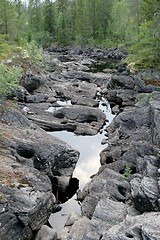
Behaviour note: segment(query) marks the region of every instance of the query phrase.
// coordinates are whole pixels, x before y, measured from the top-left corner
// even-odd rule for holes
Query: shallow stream
[[[102,145],[102,141],[106,138],[104,128],[111,123],[114,117],[111,112],[110,106],[106,100],[102,98],[99,102],[99,108],[105,113],[106,117],[106,124],[102,130],[97,134],[93,136],[83,136],[75,135],[74,133],[65,131],[60,131],[50,132],[51,135],[57,137],[65,142],[80,152],[80,156],[78,162],[74,171],[73,176],[79,179],[79,188],[82,190],[86,183],[90,181],[92,175],[96,174],[100,166],[100,160],[99,155],[102,150],[107,146],[107,142],[105,145]],[[49,219],[51,226],[57,230],[58,234],[60,234],[70,213],[73,212],[80,213],[80,206],[76,199],[76,195],[75,195],[65,203],[61,204],[62,210],[51,215]],[[59,101],[58,103],[62,106],[67,106],[71,104],[68,101],[64,102]],[[50,108],[49,111],[53,111],[57,109],[54,108]]]

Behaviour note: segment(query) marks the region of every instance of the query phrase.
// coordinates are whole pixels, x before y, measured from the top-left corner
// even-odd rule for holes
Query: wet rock
[[[79,180],[76,178],[72,178],[61,176],[63,177],[56,177],[52,178],[52,182],[53,192],[57,199],[60,203],[63,203],[67,201],[71,198],[72,198],[74,194],[75,194],[79,187]]]
[[[76,239],[93,239],[95,240],[100,238],[103,232],[110,228],[112,226],[118,223],[122,222],[125,217],[126,213],[126,207],[124,203],[125,195],[129,186],[122,176],[111,170],[106,168],[104,168],[99,174],[95,176],[92,180],[84,189],[81,194],[82,204],[82,215],[87,217],[87,223],[85,223],[85,227],[83,227],[84,217],[80,218],[79,220],[75,222],[71,229],[68,229],[69,233],[68,232],[67,238],[60,238],[63,239],[72,239],[72,237],[76,236]],[[78,225],[81,224],[81,227]]]

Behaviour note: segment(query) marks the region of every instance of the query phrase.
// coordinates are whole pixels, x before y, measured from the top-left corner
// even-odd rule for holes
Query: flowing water
[[[101,145],[102,140],[106,139],[104,128],[101,132],[93,136],[83,136],[75,135],[74,133],[65,131],[50,132],[51,135],[57,137],[65,142],[80,152],[80,157],[74,171],[73,176],[79,179],[79,185],[80,189],[83,189],[87,182],[91,181],[90,177],[97,172],[100,166],[100,161],[99,154],[107,145]],[[62,210],[59,212],[51,214],[49,221],[52,227],[56,229],[59,234],[61,232],[68,217],[71,212],[75,212],[80,213],[80,207],[76,199],[75,194],[73,197],[63,204],[61,204]],[[102,98],[99,104],[99,108],[105,113],[106,117],[107,123],[105,127],[110,124],[115,115],[112,115],[110,107],[107,101]],[[67,106],[68,102],[59,105]],[[54,111],[55,109],[50,108],[49,111]]]

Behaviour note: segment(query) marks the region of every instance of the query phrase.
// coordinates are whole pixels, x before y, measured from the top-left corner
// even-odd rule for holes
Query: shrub
[[[25,48],[26,51],[28,55],[29,60],[30,59],[35,63],[36,63],[42,60],[43,56],[42,58],[42,49],[41,49],[36,45],[34,41],[33,41],[29,43],[28,42]]]
[[[160,50],[159,39],[159,32],[158,28],[159,26],[156,19],[155,20],[149,21],[147,21],[141,24],[140,29],[139,39],[130,49],[132,53],[130,54],[126,60],[127,63],[135,62],[135,66],[139,69],[146,68],[155,68],[160,71],[160,63],[159,54]]]
[[[0,66],[0,99],[9,95],[14,90],[19,88],[19,84],[18,86],[20,76],[21,74],[21,69],[18,67],[13,67],[15,66],[10,67],[5,65],[6,64],[1,63]]]
[[[51,45],[53,41],[53,37],[49,34],[49,32],[48,32],[43,31],[36,33],[34,37],[34,39],[38,46],[41,47],[45,48]]]
[[[125,179],[128,179],[131,175],[132,171],[129,165],[127,164],[126,163],[125,170],[125,171],[123,175]]]

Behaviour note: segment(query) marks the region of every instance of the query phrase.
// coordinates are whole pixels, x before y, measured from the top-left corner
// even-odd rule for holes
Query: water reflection
[[[96,135],[92,136],[83,136],[75,135],[74,133],[65,131],[60,131],[56,132],[50,132],[51,135],[57,137],[65,142],[80,152],[80,157],[75,169],[73,176],[79,179],[80,189],[82,189],[86,184],[86,183],[90,181],[90,176],[91,176],[97,172],[100,166],[99,154],[106,146],[102,145],[101,143],[104,138],[106,138],[104,135],[104,131],[102,131]],[[61,232],[69,214],[74,211],[75,212],[80,212],[80,207],[77,202],[75,196],[72,196],[74,197],[67,202],[63,204],[62,205],[62,210],[59,212],[52,214],[51,215],[49,221],[50,223],[57,231],[59,233]],[[106,103],[106,100],[102,99],[100,101],[99,107],[106,115],[106,119],[108,120],[107,124],[108,126],[113,119],[115,115],[112,115],[110,107],[108,103]]]
[[[54,229],[56,229],[57,233],[60,234],[68,218],[68,215],[73,212],[79,213],[80,215],[80,205],[77,203],[75,195],[74,197],[66,202],[67,203],[62,204],[62,210],[59,212],[52,214],[51,215],[49,219],[49,222]]]
[[[102,149],[105,147],[101,145],[101,141],[104,139],[104,135],[100,133],[94,136],[78,136],[73,133],[65,131],[56,132],[51,132],[50,134],[62,140],[80,152],[80,157],[75,170],[73,174],[73,177],[79,178],[80,182],[80,188],[83,188],[86,183],[90,180],[90,176],[96,173],[96,172],[100,166],[99,158],[99,154]]]

